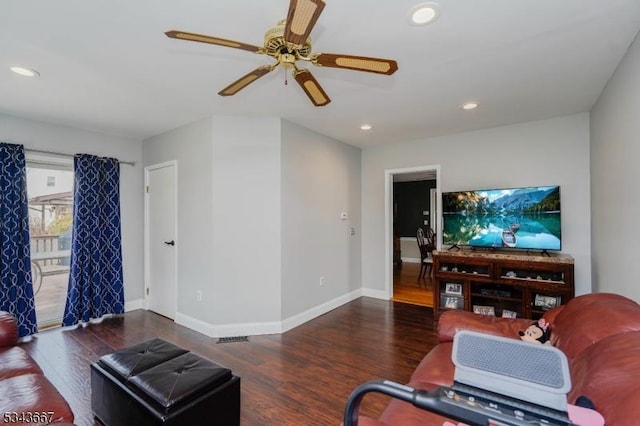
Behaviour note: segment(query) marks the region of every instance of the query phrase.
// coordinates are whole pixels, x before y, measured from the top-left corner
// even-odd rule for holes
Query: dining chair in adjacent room
[[[418,279],[424,278],[427,272],[431,273],[433,264],[433,257],[432,253],[435,248],[435,236],[434,231],[430,228],[427,229],[426,236],[424,230],[420,227],[417,231],[417,243],[420,251],[421,261],[421,266]]]

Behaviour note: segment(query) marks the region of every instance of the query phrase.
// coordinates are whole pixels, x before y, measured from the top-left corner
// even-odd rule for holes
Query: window
[[[61,159],[57,157],[36,156],[27,154],[27,192],[29,203],[29,218],[31,262],[36,312],[39,328],[59,325],[63,317],[68,285],[73,201],[73,181],[74,177],[72,159]]]

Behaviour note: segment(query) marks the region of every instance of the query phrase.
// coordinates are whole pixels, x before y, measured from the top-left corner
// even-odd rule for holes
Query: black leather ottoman
[[[191,425],[233,426],[240,424],[240,378],[233,375],[230,370],[161,339],[157,338],[105,356],[91,366],[91,400],[94,416],[106,426]]]

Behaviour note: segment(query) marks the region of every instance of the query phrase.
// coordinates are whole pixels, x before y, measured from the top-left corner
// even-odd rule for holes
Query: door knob
[[[164,244],[172,246],[176,245],[175,244],[174,240],[170,240],[172,241],[165,241]]]

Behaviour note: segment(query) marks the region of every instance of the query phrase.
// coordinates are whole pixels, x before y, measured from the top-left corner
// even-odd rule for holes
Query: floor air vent
[[[217,343],[223,343],[244,342],[248,342],[248,336],[235,336],[231,337],[223,337],[218,339]]]

